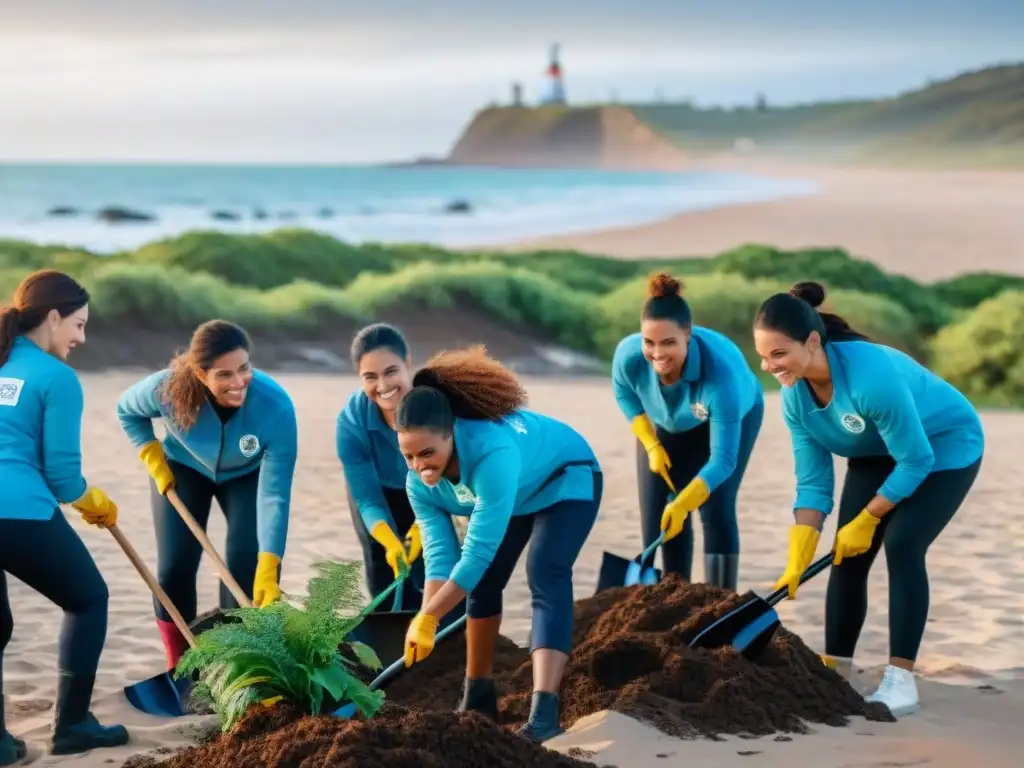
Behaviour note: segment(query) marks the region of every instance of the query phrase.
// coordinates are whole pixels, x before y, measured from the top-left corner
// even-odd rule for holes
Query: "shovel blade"
[[[165,672],[124,688],[125,695],[131,705],[136,709],[150,715],[160,717],[180,717],[190,713],[187,705],[192,682],[190,678],[173,679],[171,672]]]
[[[641,570],[640,566],[636,559],[627,559],[609,552],[604,552],[598,578],[598,582],[595,594],[614,587],[629,586],[635,584],[654,584],[661,579],[661,569],[651,567]]]
[[[779,618],[775,610],[764,598],[756,595],[706,628],[690,641],[689,647],[710,649],[731,645],[741,652],[755,653],[762,649],[779,625]],[[767,640],[763,637],[767,633]]]

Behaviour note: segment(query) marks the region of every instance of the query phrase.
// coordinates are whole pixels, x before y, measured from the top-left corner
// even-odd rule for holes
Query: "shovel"
[[[608,589],[620,586],[632,586],[637,584],[652,585],[659,581],[662,574],[660,569],[654,567],[653,561],[656,551],[664,542],[664,531],[639,557],[628,560],[609,552],[604,552],[598,578],[596,594]],[[675,499],[677,494],[671,492],[666,499],[666,505]]]
[[[377,676],[369,685],[370,691],[376,691],[392,681],[406,669],[404,655],[404,634],[403,637],[403,647],[398,659]],[[450,636],[463,630],[468,616],[464,613],[453,622],[437,633],[435,640],[435,647]],[[355,704],[350,702],[333,711],[331,715],[344,719],[351,719],[356,713],[357,709]]]
[[[709,649],[730,645],[746,657],[752,659],[761,653],[771,640],[781,623],[774,606],[787,596],[787,587],[783,586],[765,598],[756,595],[703,630],[689,642],[689,647]],[[829,567],[835,554],[830,553],[811,564],[800,577],[801,585]]]
[[[191,686],[191,680],[187,679],[174,680],[170,671],[168,671],[124,688],[125,695],[132,706],[141,711],[155,716],[176,717],[188,714],[185,705]],[[190,647],[195,648],[197,644],[194,636],[185,621],[134,548],[127,540],[116,524],[108,526],[108,529],[145,582],[167,612]]]

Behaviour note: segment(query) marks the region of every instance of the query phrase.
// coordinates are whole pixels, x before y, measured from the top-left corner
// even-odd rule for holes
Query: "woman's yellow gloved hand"
[[[118,510],[117,506],[101,489],[89,486],[80,498],[71,503],[72,507],[78,511],[87,523],[101,527],[108,527],[115,524],[117,520]]]
[[[409,565],[415,562],[422,552],[422,537],[420,528],[418,522],[415,522],[409,529],[405,537],[406,558]]]
[[[434,648],[438,618],[430,614],[419,612],[409,625],[406,636],[404,658],[406,667],[410,667],[413,663],[421,661],[428,657]]]
[[[172,488],[175,483],[174,475],[167,461],[162,446],[159,441],[154,440],[140,448],[139,456],[156,485],[158,491],[161,495],[165,495],[168,489]]]
[[[388,523],[382,520],[376,523],[371,531],[371,536],[384,548],[386,555],[386,561],[392,569],[396,579],[408,571],[409,563],[405,547]]]
[[[671,480],[669,472],[672,465],[667,452],[658,439],[654,426],[646,414],[642,414],[633,419],[631,426],[631,430],[644,447],[648,455],[650,472],[661,475],[671,491],[675,492],[675,488]]]
[[[253,606],[261,608],[266,606],[281,598],[281,591],[279,587],[279,572],[280,558],[270,552],[259,552],[253,588]]]
[[[666,506],[661,519],[661,528],[665,533],[665,541],[669,541],[677,536],[682,532],[685,521],[690,512],[700,507],[711,496],[707,485],[702,478],[695,477],[678,495],[675,499]]]
[[[881,519],[871,514],[868,510],[864,508],[852,521],[841,527],[837,533],[835,547],[834,566],[839,566],[844,558],[856,556],[865,553],[871,546],[873,537]]]
[[[800,583],[801,577],[813,560],[820,537],[820,533],[814,526],[795,524],[789,530],[789,541],[788,560],[784,572],[774,586],[775,591],[787,586],[787,599],[795,599]]]

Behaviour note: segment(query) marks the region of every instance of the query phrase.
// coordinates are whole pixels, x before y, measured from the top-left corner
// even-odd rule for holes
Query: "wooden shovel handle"
[[[205,552],[213,561],[221,579],[241,607],[252,607],[252,603],[231,573],[223,559],[219,555],[206,533],[191,514],[178,495],[173,487],[166,492],[167,497],[185,523],[196,537]]]
[[[198,647],[196,641],[187,624],[183,618],[132,545],[117,526],[114,524],[106,527],[110,532],[144,580],[152,593],[153,593],[170,616],[181,634],[192,648]]]

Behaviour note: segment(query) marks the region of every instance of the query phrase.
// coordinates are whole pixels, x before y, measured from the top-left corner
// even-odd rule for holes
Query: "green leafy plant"
[[[175,669],[175,678],[199,672],[199,680],[192,690],[195,698],[207,701],[219,718],[222,731],[229,731],[253,704],[288,699],[309,714],[319,714],[327,696],[335,702],[352,702],[363,716],[374,716],[383,705],[384,691],[373,691],[356,676],[357,663],[378,671],[382,664],[373,649],[362,643],[346,643],[346,638],[402,581],[398,580],[362,610],[361,564],[357,562],[318,562],[313,566],[317,573],[308,583],[306,597],[300,598],[301,608],[282,599],[264,608],[246,607],[224,611],[231,620],[218,625],[197,636],[197,647],[188,649]],[[355,660],[345,657],[338,648],[345,644]]]

